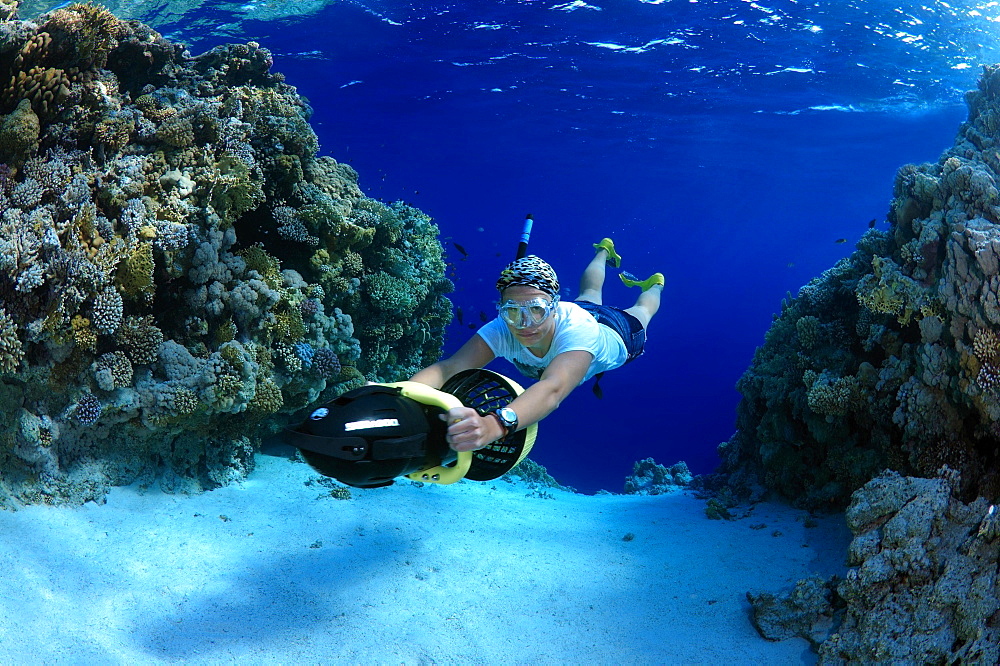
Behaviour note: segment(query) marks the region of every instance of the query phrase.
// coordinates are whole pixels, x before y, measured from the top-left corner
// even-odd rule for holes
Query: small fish
[[[479,313],[480,320],[485,323],[489,321],[488,315],[485,312],[481,311]]]
[[[792,262],[790,262],[787,264],[787,268],[792,268],[796,265]]]
[[[477,324],[472,323],[468,324],[468,328],[471,330],[476,330],[477,326],[475,325]]]
[[[460,307],[456,307],[455,312],[455,316],[460,326],[461,325],[465,322],[463,322],[463,317],[464,317],[462,309]]]
[[[835,243],[840,244],[846,243],[848,239],[844,238],[838,238],[835,242]]]
[[[874,228],[876,224],[876,219],[874,218],[868,222],[868,228]]]
[[[453,241],[452,243],[455,248],[462,256],[463,260],[468,257],[468,253],[463,246],[458,243]]]

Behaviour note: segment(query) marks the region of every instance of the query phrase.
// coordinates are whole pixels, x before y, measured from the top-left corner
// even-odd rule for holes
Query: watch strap
[[[509,429],[504,422],[499,416],[496,412],[489,412],[488,415],[494,417],[497,422],[500,426],[503,433],[500,438],[501,439],[505,437],[509,434]]]

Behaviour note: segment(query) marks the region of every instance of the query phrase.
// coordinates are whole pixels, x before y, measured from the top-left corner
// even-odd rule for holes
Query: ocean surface
[[[584,492],[619,491],[635,460],[651,457],[666,465],[684,459],[695,473],[710,473],[717,463],[716,446],[734,433],[738,382],[784,298],[849,254],[871,221],[884,228],[896,169],[906,163],[936,161],[966,116],[963,93],[975,87],[982,65],[1000,61],[1000,2],[971,2],[615,0],[572,1],[362,1],[132,2],[103,2],[119,15],[143,20],[197,54],[221,43],[256,41],[274,53],[274,67],[310,101],[322,152],[356,168],[365,194],[386,201],[404,200],[431,215],[440,227],[454,273],[456,318],[447,332],[446,353],[457,349],[495,310],[497,272],[513,257],[524,215],[536,218],[530,251],[548,260],[560,274],[564,298],[575,298],[579,276],[601,237],[613,237],[626,269],[641,278],[660,270],[666,277],[661,309],[650,328],[646,355],[603,378],[601,400],[584,384],[541,424],[533,456],[560,481]],[[609,270],[604,302],[627,308],[637,296]],[[58,5],[29,0],[22,6],[22,18]],[[514,367],[498,362],[491,367],[517,378]]]

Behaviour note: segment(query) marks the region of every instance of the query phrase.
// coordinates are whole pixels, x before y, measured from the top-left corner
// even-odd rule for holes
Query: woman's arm
[[[518,431],[538,422],[557,408],[561,402],[583,379],[594,356],[589,352],[580,350],[565,352],[557,355],[546,369],[539,381],[529,387],[508,405],[518,416]],[[503,428],[493,416],[480,417],[474,409],[462,407],[449,410],[447,416],[449,423],[447,439],[452,449],[459,451],[477,450],[498,439],[504,435]]]
[[[494,353],[481,337],[477,333],[469,340],[451,357],[439,361],[419,371],[410,378],[411,381],[419,382],[438,389],[452,376],[466,369],[483,367],[495,358]]]
[[[519,430],[538,422],[558,408],[562,401],[579,385],[590,366],[593,356],[590,352],[579,350],[566,352],[557,355],[546,369],[539,381],[529,387],[508,406],[518,415]]]

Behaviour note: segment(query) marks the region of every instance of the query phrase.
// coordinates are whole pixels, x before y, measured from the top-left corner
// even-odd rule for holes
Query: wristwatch
[[[515,411],[508,407],[501,407],[493,412],[502,426],[506,429],[504,436],[512,434],[517,430],[518,424],[518,417]]]

